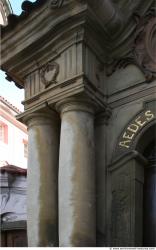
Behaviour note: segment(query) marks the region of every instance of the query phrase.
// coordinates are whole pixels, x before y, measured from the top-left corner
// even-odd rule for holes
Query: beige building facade
[[[25,89],[24,112],[17,118],[27,125],[29,137],[28,178],[27,225],[29,246],[91,247],[96,246],[155,246],[156,218],[156,195],[155,191],[156,177],[156,150],[155,146],[156,116],[156,76],[155,45],[156,37],[155,26],[155,0],[122,1],[94,0],[39,0],[33,3],[25,0],[22,5],[23,11],[20,16],[10,15],[8,25],[2,28],[2,67],[10,80],[15,82],[18,87]]]
[[[27,168],[28,146],[28,140],[27,127],[23,124],[18,121],[17,122],[16,116],[20,114],[22,112],[19,110],[4,98],[0,95],[0,153],[0,167],[7,165],[12,165],[17,166],[23,168]]]
[[[8,15],[12,12],[11,6],[9,0],[0,0],[0,24],[3,25],[7,25],[8,21],[8,17],[7,19]]]

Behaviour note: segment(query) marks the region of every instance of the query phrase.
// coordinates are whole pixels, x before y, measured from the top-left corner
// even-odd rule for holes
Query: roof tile
[[[22,175],[27,176],[27,169],[22,169],[24,168],[17,167],[13,165],[5,165],[7,166],[0,167],[0,173],[4,173],[5,172],[18,175]]]

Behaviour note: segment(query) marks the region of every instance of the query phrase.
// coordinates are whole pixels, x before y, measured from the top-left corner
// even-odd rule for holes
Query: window
[[[27,159],[28,155],[28,144],[24,144],[24,157],[26,157]]]
[[[4,141],[4,127],[1,123],[0,126],[0,141]]]
[[[8,126],[5,124],[1,122],[0,123],[0,141],[4,143],[8,144]]]
[[[24,149],[24,157],[27,158],[28,156],[28,142],[27,141],[23,139]]]

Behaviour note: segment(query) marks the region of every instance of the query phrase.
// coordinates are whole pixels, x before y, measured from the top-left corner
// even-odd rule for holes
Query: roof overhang
[[[55,1],[49,0],[37,0],[33,3],[25,0],[22,5],[23,12],[18,16],[11,14],[8,19],[8,25],[2,28],[1,51],[1,69],[6,72],[8,80],[13,80],[19,88],[23,88],[25,84],[25,78],[32,72],[42,67],[48,59],[50,53],[53,59],[60,54],[63,49],[71,43],[78,43],[82,41],[96,51],[94,52],[101,56],[101,60],[103,64],[110,62],[119,57],[123,57],[128,54],[133,44],[134,38],[134,33],[137,25],[135,17],[138,13],[141,17],[150,7],[154,6],[154,0],[139,0],[132,3],[131,1],[101,0],[59,0]],[[94,47],[95,41],[98,41],[96,48]]]

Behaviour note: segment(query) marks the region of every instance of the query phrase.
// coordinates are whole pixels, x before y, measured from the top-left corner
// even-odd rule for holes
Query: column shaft
[[[28,180],[27,203],[28,208],[27,211],[28,217],[27,221],[28,231],[28,245],[31,247],[47,247],[58,246],[58,187],[58,165],[59,127],[53,114],[47,114],[39,113],[29,118],[28,123],[28,139],[29,137],[28,146],[29,155],[28,158]]]
[[[95,203],[95,170],[94,147],[94,120],[93,114],[84,109],[83,111],[79,106],[74,106],[73,111],[71,106],[68,111],[66,108],[62,112],[61,136],[60,145],[59,172],[59,244],[63,247],[87,247],[96,245],[96,223],[95,216],[96,218]]]

